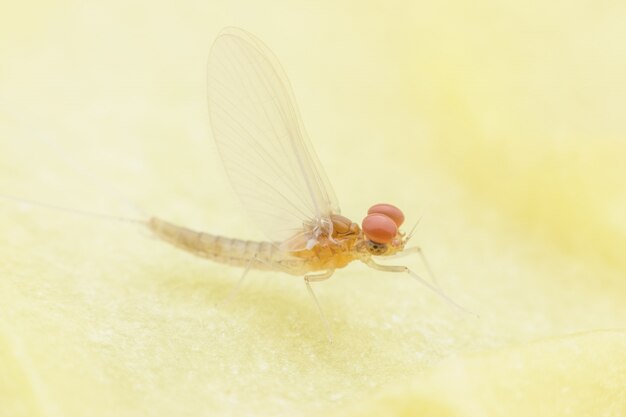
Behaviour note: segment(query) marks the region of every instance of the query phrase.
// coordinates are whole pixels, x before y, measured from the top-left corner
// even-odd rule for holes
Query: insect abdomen
[[[256,269],[287,271],[288,263],[270,242],[259,242],[228,238],[207,233],[199,232],[153,217],[148,223],[149,228],[161,239],[173,245],[198,256],[234,266],[251,267]]]

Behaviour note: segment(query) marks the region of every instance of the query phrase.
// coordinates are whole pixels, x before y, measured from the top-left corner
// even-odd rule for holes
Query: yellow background
[[[371,203],[390,202],[403,208],[410,224],[423,215],[416,237],[451,297],[481,315],[479,320],[458,314],[412,280],[352,265],[315,288],[335,334],[331,346],[300,279],[276,273],[253,273],[233,301],[222,303],[242,272],[195,258],[155,240],[135,227],[0,200],[0,416],[265,415],[575,416],[626,415],[626,215],[624,156],[626,152],[626,5],[623,1],[553,2],[448,1],[442,2],[294,2],[271,0],[266,2],[222,1],[100,1],[16,2],[0,6],[0,193],[103,213],[132,215],[124,197],[148,212],[195,228],[240,238],[261,238],[238,206],[216,158],[206,115],[205,66],[210,44],[222,27],[235,24],[256,34],[274,50],[290,77],[307,129],[340,199],[344,214],[359,222]],[[423,274],[419,260],[409,257],[401,261]]]

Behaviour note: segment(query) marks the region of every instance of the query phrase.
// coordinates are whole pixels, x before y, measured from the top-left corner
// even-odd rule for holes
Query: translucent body
[[[353,227],[342,234],[336,232],[332,238],[322,237],[313,248],[290,252],[283,250],[275,243],[244,240],[224,237],[203,232],[199,232],[156,218],[151,218],[148,224],[151,231],[162,240],[198,256],[228,265],[263,270],[273,270],[300,276],[321,271],[331,271],[345,267],[351,262],[357,260],[367,262],[372,257],[361,230]],[[389,246],[387,254],[392,254],[402,250],[401,246]]]

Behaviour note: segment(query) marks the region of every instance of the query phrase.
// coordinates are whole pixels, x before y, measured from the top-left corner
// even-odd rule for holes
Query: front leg
[[[375,262],[371,257],[366,260],[362,260],[365,264],[374,269],[387,272],[393,272],[406,273],[423,285],[425,286],[445,300],[450,304],[463,312],[476,316],[476,314],[469,311],[455,302],[439,288],[433,285],[405,266],[382,265]]]
[[[419,257],[432,281],[436,286],[440,288],[438,281],[421,247],[419,246],[415,246],[413,247],[405,248],[403,251],[391,256],[392,259],[396,259],[410,255],[416,253]]]
[[[326,318],[315,294],[310,284],[312,282],[318,282],[323,281],[330,278],[333,275],[334,271],[333,269],[325,271],[318,273],[310,273],[305,275],[304,279],[307,290],[311,296],[316,306],[326,331],[328,339],[331,344],[333,340],[331,328]]]

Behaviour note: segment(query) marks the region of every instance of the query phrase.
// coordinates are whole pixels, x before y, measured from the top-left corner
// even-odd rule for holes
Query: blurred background
[[[198,229],[240,238],[262,238],[239,208],[216,155],[208,123],[205,92],[206,62],[211,43],[223,26],[239,26],[258,36],[275,52],[289,76],[308,132],[347,216],[358,222],[373,203],[390,202],[403,208],[409,224],[423,216],[416,236],[449,294],[482,317],[478,321],[459,316],[414,282],[354,266],[316,287],[338,340],[330,347],[299,279],[265,274],[245,285],[236,301],[223,308],[215,303],[229,292],[241,272],[195,259],[150,239],[138,229],[0,200],[0,403],[8,404],[0,415],[135,415],[142,409],[149,415],[308,415],[350,407],[368,396],[425,379],[451,358],[480,355],[541,340],[624,326],[626,203],[624,156],[626,152],[626,3],[618,1],[539,2],[461,1],[318,2],[252,1],[109,2],[64,0],[23,2],[0,5],[0,193],[74,208],[119,215],[136,215],[123,201],[130,200],[144,211]],[[449,390],[442,381],[441,407],[472,395],[465,390]],[[597,362],[580,372],[580,391],[591,392],[583,382],[607,370]],[[555,381],[536,374],[523,376],[535,386],[554,387]],[[487,416],[498,402],[486,394],[478,400]],[[539,393],[521,391],[530,405]],[[423,274],[417,259],[405,262]],[[496,359],[482,370],[503,366]],[[542,356],[560,358],[558,349]],[[590,343],[583,350],[606,349]],[[517,407],[507,415],[529,410]]]

